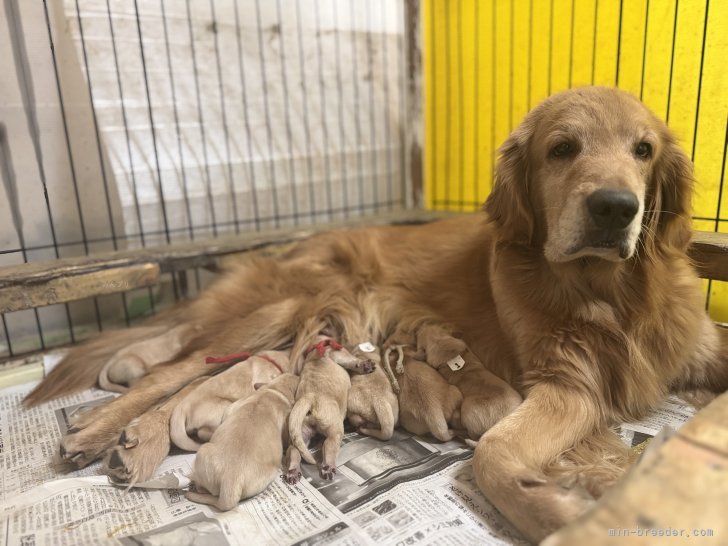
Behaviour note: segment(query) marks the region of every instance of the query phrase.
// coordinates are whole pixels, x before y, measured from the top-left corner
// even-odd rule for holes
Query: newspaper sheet
[[[434,544],[527,544],[477,489],[470,462],[473,452],[460,442],[435,443],[399,430],[388,443],[349,432],[345,437],[337,464],[339,473],[334,481],[320,480],[316,467],[304,464],[302,480],[293,487],[277,479],[261,494],[240,504],[236,510],[225,512],[190,502],[184,496],[194,455],[176,452],[167,458],[155,478],[131,490],[111,483],[107,477],[99,474],[99,463],[78,471],[63,474],[51,461],[72,414],[110,399],[113,395],[95,389],[28,410],[21,408],[19,403],[33,385],[0,390],[0,544],[38,545],[125,544],[173,545],[194,544],[216,545],[277,544],[301,545]],[[621,428],[626,442],[632,444],[657,433],[664,425],[677,429],[693,410],[675,398],[648,420]]]

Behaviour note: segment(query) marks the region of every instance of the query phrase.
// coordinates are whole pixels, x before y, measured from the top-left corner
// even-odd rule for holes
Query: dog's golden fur
[[[420,305],[456,328],[486,368],[519,389],[525,402],[484,434],[475,452],[474,469],[480,489],[526,536],[535,541],[577,516],[619,473],[629,457],[608,427],[626,419],[638,418],[658,405],[670,389],[705,388],[719,393],[728,387],[728,332],[716,329],[705,314],[699,281],[685,253],[690,236],[691,163],[664,125],[629,94],[603,88],[584,88],[555,95],[533,110],[502,147],[494,189],[485,206],[486,213],[420,226],[387,227],[322,234],[302,243],[283,260],[257,260],[228,274],[184,309],[161,321],[170,327],[192,318],[201,328],[169,363],[156,365],[123,396],[89,413],[62,442],[63,456],[84,462],[96,458],[112,445],[125,425],[163,397],[211,371],[203,356],[245,350],[253,352],[282,346],[293,339],[303,317],[314,317],[335,301],[373,298],[377,303],[376,333],[383,339],[407,310]],[[106,335],[75,349],[27,399],[32,404],[93,385],[103,364],[141,330]],[[585,239],[583,206],[578,205],[587,192],[600,187],[626,188],[638,197],[640,208],[626,237],[597,249]],[[551,151],[560,141],[572,143],[572,152],[555,160]],[[649,157],[635,157],[635,146],[643,140],[651,147]]]

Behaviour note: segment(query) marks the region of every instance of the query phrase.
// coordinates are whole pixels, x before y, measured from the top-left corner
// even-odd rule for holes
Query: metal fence
[[[0,265],[5,265],[179,242],[267,228],[313,224],[412,206],[406,161],[407,101],[405,1],[382,0],[179,0],[5,0],[3,7],[8,33],[0,32],[0,60],[7,69],[0,83],[0,153],[5,200],[0,203]],[[2,315],[0,358],[73,341],[121,321],[129,323],[187,292],[193,293],[208,281],[204,272],[195,270],[191,284],[184,275],[167,278],[158,288]]]

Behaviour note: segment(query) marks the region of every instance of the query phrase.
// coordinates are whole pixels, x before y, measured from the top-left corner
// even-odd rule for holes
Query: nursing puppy
[[[363,375],[355,374],[351,376],[351,386],[349,390],[347,406],[347,418],[352,425],[356,426],[359,433],[383,440],[389,440],[392,436],[399,419],[399,404],[389,379],[384,370],[380,365],[377,365],[372,373]],[[368,354],[377,364],[382,360],[378,349]],[[353,354],[357,354],[358,349],[354,349]]]
[[[418,350],[424,352],[426,362],[440,373],[449,384],[457,387],[463,396],[460,412],[460,420],[470,439],[476,440],[502,418],[511,413],[522,401],[520,394],[504,381],[485,369],[480,361],[461,339],[454,337],[444,326],[429,324],[418,329],[416,337]]]
[[[253,496],[264,490],[279,474],[284,445],[287,441],[286,423],[292,406],[299,378],[289,373],[283,373],[245,399],[233,403],[226,409],[223,421],[208,443],[200,447],[195,459],[192,480],[199,491],[185,493],[190,501],[213,505],[224,511],[232,509],[242,500]]]
[[[98,383],[102,389],[121,393],[125,392],[141,377],[148,373],[149,368],[163,362],[167,362],[176,356],[183,349],[185,340],[194,332],[199,331],[198,327],[188,324],[183,324],[167,330],[163,327],[151,327],[140,333],[140,337],[151,336],[121,348],[108,360],[99,373]]]
[[[347,398],[351,383],[347,369],[355,373],[371,373],[375,366],[374,361],[356,357],[330,337],[320,334],[304,353],[304,360],[296,395],[296,401],[289,418],[289,432],[291,445],[287,455],[287,481],[294,484],[300,476],[300,470],[298,466],[301,457],[310,464],[315,464],[315,460],[307,446],[308,440],[317,433],[325,437],[322,449],[323,456],[319,468],[320,476],[325,479],[333,479],[336,473],[336,461],[344,431],[344,421],[347,409]]]
[[[268,383],[279,375],[289,371],[290,365],[287,353],[279,351],[265,351],[251,356],[208,380],[179,403],[172,414],[170,425],[170,436],[175,445],[189,451],[197,451],[203,443],[209,441],[222,420],[225,412],[232,403],[246,398],[255,392],[254,385]]]
[[[456,433],[451,427],[460,428],[460,408],[463,398],[462,394],[456,387],[449,385],[435,370],[425,363],[415,358],[416,354],[411,348],[404,348],[404,373],[399,379],[400,384],[399,403],[399,424],[408,431],[418,435],[430,434],[440,441],[447,441],[452,440]]]

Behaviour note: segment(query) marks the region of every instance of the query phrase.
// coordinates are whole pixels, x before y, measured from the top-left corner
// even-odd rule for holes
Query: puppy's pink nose
[[[639,208],[639,202],[636,195],[628,190],[601,189],[594,192],[587,197],[587,207],[592,218],[597,227],[607,229],[622,229],[628,226],[636,214]]]

